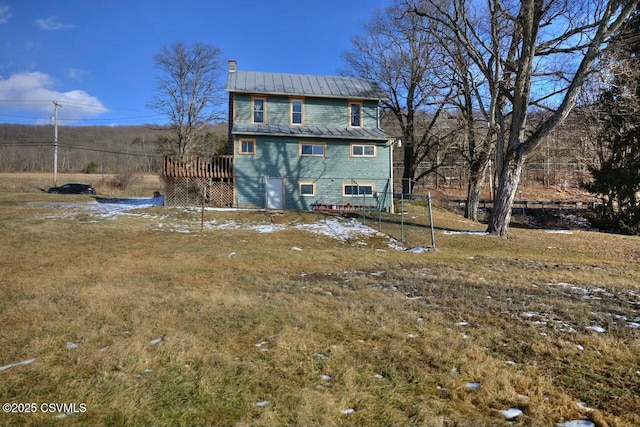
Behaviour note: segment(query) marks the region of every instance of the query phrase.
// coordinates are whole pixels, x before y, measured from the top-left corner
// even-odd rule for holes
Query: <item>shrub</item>
[[[123,190],[125,190],[135,185],[140,183],[141,177],[138,175],[131,172],[126,172],[115,175],[110,181],[109,184],[112,188],[117,188]]]
[[[86,167],[84,171],[85,173],[89,174],[93,174],[98,173],[99,166],[97,162],[93,161],[91,161]]]

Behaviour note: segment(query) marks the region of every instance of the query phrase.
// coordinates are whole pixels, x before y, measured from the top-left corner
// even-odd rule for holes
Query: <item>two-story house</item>
[[[234,186],[234,204],[240,207],[311,210],[317,207],[354,205],[385,209],[391,205],[392,178],[391,137],[380,129],[379,103],[386,95],[374,81],[350,77],[285,74],[244,71],[237,70],[236,61],[230,61],[226,89],[229,93],[229,154],[233,154]]]

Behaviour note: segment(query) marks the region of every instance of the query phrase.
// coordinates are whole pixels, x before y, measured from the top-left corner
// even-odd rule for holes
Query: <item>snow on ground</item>
[[[83,203],[70,203],[60,202],[32,203],[28,205],[55,210],[55,214],[44,217],[46,219],[72,219],[84,214],[96,219],[115,219],[122,216],[136,217],[154,220],[152,228],[157,231],[189,233],[199,230],[200,220],[199,216],[188,219],[181,219],[171,218],[167,215],[156,215],[134,212],[139,209],[163,205],[163,197],[153,198],[105,199],[96,198],[93,202]],[[260,233],[272,233],[290,229],[294,229],[328,237],[343,241],[385,235],[371,227],[364,225],[355,219],[336,217],[323,219],[313,223],[281,224],[274,224],[270,222],[246,222],[231,220],[219,221],[215,219],[203,222],[204,228],[208,230],[235,230],[239,229],[250,230]],[[429,249],[421,248],[406,248],[393,239],[389,239],[389,248],[404,251],[408,249],[415,253],[425,253]],[[232,208],[206,208],[207,211],[240,211]],[[184,212],[196,214],[200,212],[200,208],[181,208]],[[358,242],[363,246],[367,242]]]
[[[200,220],[181,220],[171,219],[166,215],[160,216],[141,213],[136,213],[134,210],[164,205],[164,196],[152,198],[95,198],[93,202],[83,203],[49,202],[33,202],[28,205],[55,210],[55,214],[44,217],[46,219],[73,219],[84,213],[96,219],[115,219],[121,216],[129,216],[145,218],[155,220],[154,230],[183,233],[193,233],[200,224]],[[249,223],[230,220],[219,222],[215,220],[204,222],[204,229],[246,229],[261,233],[271,233],[293,228],[299,230],[330,237],[343,241],[361,237],[381,235],[378,231],[359,222],[355,219],[348,219],[335,217],[309,224],[274,224],[269,222],[259,223]],[[430,248],[406,248],[396,241],[390,238],[389,248],[401,251],[410,251],[417,254],[428,252]],[[485,236],[489,234],[485,231],[461,230],[441,230],[442,235],[470,235]],[[234,208],[205,208],[206,211],[228,212],[233,211],[248,211]],[[201,208],[191,207],[183,207],[184,212],[197,214],[201,212]],[[548,233],[561,234],[573,234],[570,230],[551,230],[543,230]]]
[[[36,359],[34,358],[23,361],[14,363],[13,363],[2,366],[0,366],[0,371],[3,371],[17,366],[26,365],[33,363]]]
[[[165,199],[161,196],[153,198],[95,198],[93,202],[83,203],[51,202],[39,203],[33,202],[28,205],[52,209],[57,211],[56,214],[45,217],[45,219],[63,219],[74,218],[81,214],[91,214],[97,218],[102,219],[112,219],[125,214],[132,210],[157,206],[162,206]]]

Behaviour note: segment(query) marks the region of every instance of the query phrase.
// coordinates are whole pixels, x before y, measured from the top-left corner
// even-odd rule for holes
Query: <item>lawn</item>
[[[199,210],[147,207],[130,210],[100,205],[92,197],[51,195],[33,191],[0,193],[0,402],[14,405],[0,415],[0,425],[414,425],[429,426],[570,425],[569,420],[588,420],[597,426],[640,426],[640,239],[579,230],[563,231],[513,229],[510,240],[474,233],[484,228],[438,208],[434,212],[438,251],[400,250],[431,245],[424,206],[408,204],[403,243],[361,225],[361,221],[305,212],[206,211],[203,222]],[[397,237],[399,215],[378,218],[389,233]],[[365,222],[376,226],[375,216]]]

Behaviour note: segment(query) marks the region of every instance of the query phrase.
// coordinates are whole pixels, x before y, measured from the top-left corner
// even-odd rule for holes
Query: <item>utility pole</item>
[[[53,144],[54,150],[54,156],[53,177],[53,187],[57,186],[57,167],[58,145],[58,109],[62,107],[58,102],[54,100],[53,102],[54,106],[54,140]]]

